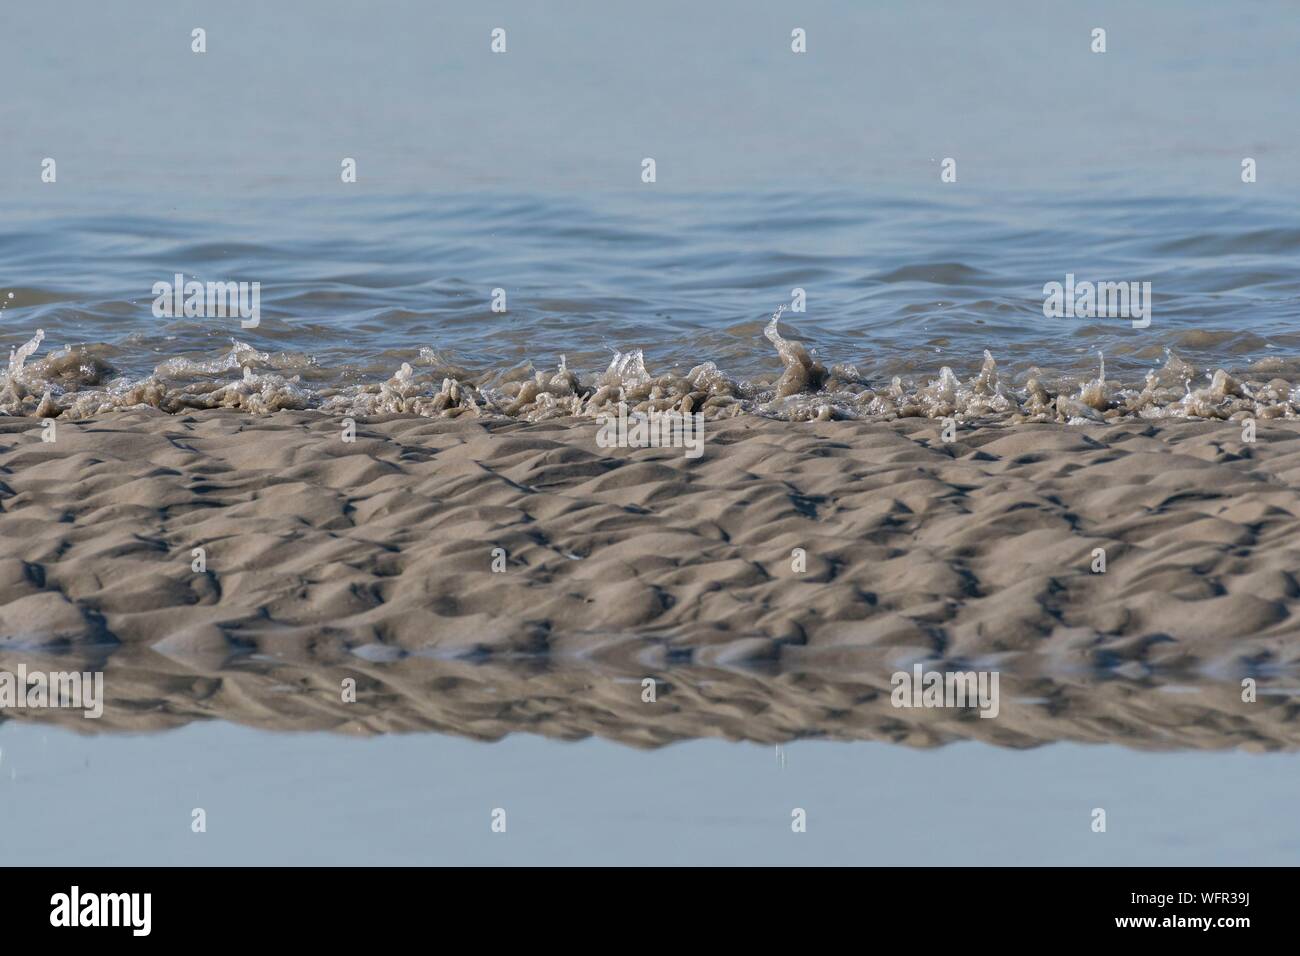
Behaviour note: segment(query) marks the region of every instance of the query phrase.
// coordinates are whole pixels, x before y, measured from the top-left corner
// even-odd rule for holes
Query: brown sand
[[[940,742],[955,733],[1022,745],[1050,739],[1099,739],[1108,720],[1136,745],[1295,747],[1289,698],[1245,706],[1231,681],[1188,702],[1144,686],[1149,677],[1287,673],[1298,662],[1296,517],[1300,512],[1300,422],[1261,422],[1257,443],[1245,444],[1237,421],[963,426],[953,444],[940,441],[940,421],[786,423],[745,416],[708,424],[703,458],[689,460],[677,449],[599,449],[592,421],[435,420],[405,417],[359,423],[355,443],[343,443],[338,419],[318,412],[166,414],[144,410],[58,424],[56,442],[42,443],[40,420],[0,417],[0,670],[56,652],[69,661],[110,651],[106,718],[77,729],[164,726],[207,715],[274,725],[394,730],[429,727],[487,737],[518,728],[570,736],[593,733],[649,744],[705,733],[772,741],[808,734]],[[890,708],[888,674],[917,660],[996,668],[1031,682],[1013,694],[1052,700],[1079,674],[1085,688],[1065,721],[1046,718],[1061,702],[989,720]],[[675,720],[645,717],[636,674],[720,672],[677,697]],[[365,672],[391,703],[337,713],[338,678]],[[629,724],[613,729],[601,698],[625,693]],[[309,694],[280,718],[271,685]],[[293,662],[289,677],[255,673],[255,660]],[[552,668],[524,680],[506,666],[521,658]],[[191,548],[206,548],[207,572],[191,570]],[[1107,549],[1107,573],[1091,572],[1096,547]],[[508,552],[507,571],[492,573],[493,548]],[[807,571],[791,570],[794,548],[806,549]]]

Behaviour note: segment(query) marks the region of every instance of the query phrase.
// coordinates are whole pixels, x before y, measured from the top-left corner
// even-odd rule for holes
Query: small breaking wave
[[[780,335],[781,307],[762,331],[783,367],[774,379],[743,380],[729,376],[710,360],[685,371],[650,372],[641,349],[615,353],[607,369],[586,381],[561,358],[555,370],[537,370],[530,362],[505,370],[474,371],[450,365],[440,354],[426,347],[385,381],[337,384],[309,357],[294,353],[266,353],[234,340],[229,351],[208,361],[169,358],[141,379],[115,374],[110,364],[86,348],[64,348],[35,360],[45,332],[11,351],[8,367],[0,375],[0,414],[77,420],[143,407],[175,414],[198,409],[233,409],[261,415],[283,410],[315,409],[342,416],[367,417],[406,414],[433,418],[500,417],[533,421],[613,413],[622,402],[632,411],[700,413],[709,421],[746,414],[793,421],[858,419],[884,421],[908,417],[1019,422],[1102,423],[1128,419],[1300,418],[1300,389],[1280,377],[1266,381],[1240,381],[1221,368],[1202,373],[1169,350],[1163,367],[1149,371],[1141,384],[1108,380],[1101,355],[1096,378],[1050,380],[1035,368],[1016,386],[1003,381],[992,353],[986,350],[978,374],[964,381],[945,365],[933,379],[894,376],[888,381],[868,382],[853,365],[826,366],[802,343]]]

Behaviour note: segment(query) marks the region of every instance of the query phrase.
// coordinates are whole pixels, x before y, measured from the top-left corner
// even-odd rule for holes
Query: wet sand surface
[[[1016,747],[1058,740],[1113,740],[1137,747],[1291,749],[1296,630],[1297,423],[1264,421],[1250,444],[1236,421],[962,426],[947,444],[936,421],[786,423],[745,416],[709,424],[701,459],[674,449],[599,448],[591,421],[443,421],[403,416],[357,423],[355,442],[343,442],[339,420],[314,411],[258,416],[212,410],[179,417],[145,410],[58,424],[55,442],[42,442],[39,420],[0,419],[0,667],[104,668],[107,705],[99,722],[72,712],[13,712],[16,718],[66,722],[84,731],[157,729],[214,717],[262,727],[374,733],[426,729],[490,739],[519,729],[568,739],[593,734],[644,747],[702,735],[775,742],[809,736],[890,740],[928,746],[968,737]],[[1000,717],[891,707],[889,675],[918,661],[934,667],[998,669],[1003,675]],[[339,687],[348,676],[357,679],[357,702],[342,703]],[[661,681],[654,705],[640,699],[645,676]],[[1259,680],[1258,701],[1242,702],[1243,677]],[[1094,573],[1096,548],[1106,549],[1106,573]],[[205,571],[194,571],[194,548],[204,548]]]

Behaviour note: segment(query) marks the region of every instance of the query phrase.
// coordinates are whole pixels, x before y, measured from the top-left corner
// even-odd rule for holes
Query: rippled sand
[[[643,654],[647,662],[771,662],[784,666],[851,666],[937,658],[993,661],[1012,669],[1043,660],[1065,667],[1119,664],[1237,673],[1296,664],[1300,425],[1290,421],[1261,422],[1257,443],[1244,443],[1238,423],[1130,421],[1104,425],[994,424],[964,427],[946,444],[935,421],[789,423],[744,416],[708,424],[703,458],[688,460],[679,449],[599,448],[592,421],[435,420],[401,416],[361,423],[349,444],[336,417],[320,412],[166,414],[139,410],[57,425],[56,442],[46,443],[38,419],[0,418],[0,630],[10,646],[94,643],[278,652],[286,646],[461,656]],[[1092,572],[1096,548],[1107,550],[1107,573]],[[191,570],[196,547],[206,551],[206,571]],[[806,551],[806,571],[793,570],[795,548]],[[504,573],[491,570],[497,548],[504,550]]]

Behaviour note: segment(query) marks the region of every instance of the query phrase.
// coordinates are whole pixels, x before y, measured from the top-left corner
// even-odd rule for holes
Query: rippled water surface
[[[1293,372],[1300,349],[1300,219],[1294,206],[1249,197],[1118,199],[1005,196],[889,197],[823,190],[812,193],[598,196],[364,196],[306,203],[266,198],[238,205],[204,201],[170,215],[144,215],[121,208],[86,209],[20,203],[0,229],[0,253],[16,277],[3,291],[3,342],[12,348],[44,329],[46,346],[82,345],[108,365],[107,381],[146,377],[169,359],[185,357],[239,377],[241,363],[298,374],[309,387],[381,380],[432,351],[440,362],[481,372],[527,364],[554,369],[562,356],[579,375],[603,372],[615,352],[643,349],[650,372],[685,371],[707,359],[738,380],[775,378],[783,366],[762,332],[771,312],[803,288],[807,311],[783,314],[783,332],[802,341],[826,364],[851,363],[871,382],[902,376],[934,377],[945,364],[961,374],[977,371],[987,348],[1005,373],[1024,375],[1033,370],[1095,373],[1101,352],[1113,377],[1135,380],[1173,353],[1197,366],[1270,377]],[[1092,281],[1151,282],[1153,301],[1149,328],[1122,318],[1046,318],[1043,285],[1069,275]],[[155,318],[153,283],[187,280],[260,282],[260,325],[245,330],[237,318]],[[225,362],[235,340],[276,358]],[[493,289],[504,289],[506,313],[492,311]]]

